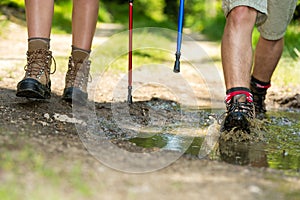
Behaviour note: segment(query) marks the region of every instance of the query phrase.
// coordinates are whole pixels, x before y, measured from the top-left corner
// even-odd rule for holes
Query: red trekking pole
[[[129,0],[129,46],[128,63],[128,96],[127,100],[130,105],[132,102],[132,36],[133,18],[133,0]]]

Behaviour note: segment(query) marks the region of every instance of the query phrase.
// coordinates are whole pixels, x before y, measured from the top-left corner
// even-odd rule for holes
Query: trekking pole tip
[[[173,72],[178,73],[180,72],[180,61],[176,59],[174,66]]]
[[[128,95],[127,103],[130,104],[134,103],[133,102],[132,100],[132,96],[130,95]]]
[[[128,86],[128,93],[127,102],[128,104],[132,104],[133,103],[132,96],[132,87],[130,86]]]
[[[176,54],[176,58],[174,66],[173,72],[178,73],[180,72],[180,53],[178,53],[176,52],[175,56]]]

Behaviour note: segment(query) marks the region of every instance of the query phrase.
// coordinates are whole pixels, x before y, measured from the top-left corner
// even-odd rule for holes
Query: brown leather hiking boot
[[[54,73],[56,69],[51,73],[50,70],[52,62],[52,52],[46,49],[37,49],[33,50],[27,50],[27,63],[24,68],[26,72],[24,78],[18,83],[16,96],[21,97],[33,98],[42,99],[49,99],[51,96],[51,86],[50,75]]]
[[[90,60],[87,59],[89,58],[83,59],[76,59],[72,56],[70,56],[69,60],[68,69],[65,80],[65,87],[62,98],[66,101],[71,102],[75,102],[81,104],[85,104],[87,100],[88,96],[87,91],[87,86],[89,78],[90,64],[91,64]]]

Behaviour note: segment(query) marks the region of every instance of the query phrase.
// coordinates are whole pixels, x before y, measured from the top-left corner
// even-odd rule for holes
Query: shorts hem
[[[255,2],[256,1],[247,0],[249,1],[243,0],[235,0],[237,1],[233,1],[228,5],[223,5],[223,11],[226,18],[233,8],[240,6],[245,6],[250,7],[258,11],[258,13],[256,21],[256,25],[259,25],[265,22],[266,21],[268,12],[267,9],[266,5],[262,5]]]
[[[258,30],[262,38],[263,37],[264,39],[271,40],[278,40],[284,37],[285,33],[286,32],[273,34],[271,33],[266,33],[268,32],[261,30],[263,29],[258,28]]]

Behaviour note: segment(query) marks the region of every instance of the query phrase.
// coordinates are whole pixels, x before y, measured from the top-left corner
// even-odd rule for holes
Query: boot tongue
[[[246,102],[247,100],[247,98],[245,94],[237,94],[239,95],[235,95],[233,98],[233,101],[236,102]]]
[[[89,55],[90,54],[85,51],[78,49],[77,49],[72,51],[72,55],[73,59],[79,60],[83,60],[88,59]]]
[[[29,40],[28,45],[28,49],[29,51],[33,51],[39,49],[45,49],[49,50],[50,46],[48,41],[41,39],[31,39],[33,40]]]

